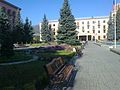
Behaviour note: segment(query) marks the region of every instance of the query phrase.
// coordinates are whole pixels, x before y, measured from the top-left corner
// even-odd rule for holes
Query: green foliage
[[[62,50],[55,50],[57,51],[53,50],[55,51],[49,50],[45,51],[44,52],[42,51],[38,53],[39,58],[42,60],[51,60],[53,58],[60,57],[64,57],[62,58],[66,59],[66,61],[72,60],[71,59],[75,54],[76,53],[72,51]]]
[[[32,56],[25,53],[26,52],[18,51],[20,52],[16,51],[15,51],[13,56],[12,56],[8,58],[4,56],[1,56],[0,59],[0,63],[5,63],[8,62],[6,63],[11,62],[24,61],[32,59]]]
[[[119,8],[116,15],[116,32],[117,40],[120,40],[120,8]]]
[[[114,38],[114,22],[112,21],[114,21],[111,15],[112,15],[110,12],[110,15],[108,23],[108,28],[107,39],[109,40],[113,40]]]
[[[26,18],[23,31],[24,32],[24,36],[23,43],[27,43],[26,42],[30,43],[32,41],[33,37],[33,28],[31,23],[32,22],[28,20],[30,19]]]
[[[18,14],[18,18],[19,18],[14,28],[13,33],[14,38],[13,38],[15,43],[20,43],[18,44],[23,43],[25,44],[26,42],[29,43],[32,41],[33,37],[33,29],[31,24],[31,20],[30,22],[28,18],[27,17],[24,24],[23,21],[22,22],[20,14]]]
[[[59,25],[58,29],[57,42],[60,43],[65,43],[73,45],[77,43],[78,43],[80,42],[76,39],[77,35],[77,31],[75,30],[76,28],[75,20],[73,15],[72,15],[68,1],[69,0],[64,0],[64,1],[61,11],[60,9],[60,14]]]
[[[8,57],[14,54],[13,47],[13,43],[14,43],[12,39],[12,35],[13,31],[12,33],[10,22],[6,13],[1,9],[0,12],[0,37],[1,51],[0,49],[1,56],[7,56]]]
[[[38,78],[40,78],[40,82],[43,84],[41,85],[45,87],[47,84],[46,84],[48,79],[46,73],[45,68],[44,70],[44,65],[48,62],[42,61],[34,61],[36,62],[32,62],[24,64],[11,65],[5,66],[1,66],[0,69],[0,73],[1,71],[0,76],[0,90],[2,90],[3,87],[7,87],[12,86],[18,88],[27,88],[31,86],[27,85],[28,84],[32,83],[32,86],[34,86],[35,82]],[[43,80],[42,79],[44,78],[44,83],[42,83]],[[33,90],[35,89],[30,89]],[[5,88],[4,90],[6,90]]]
[[[46,17],[46,16],[45,14],[41,25],[41,33],[42,39],[41,37],[42,41],[47,42],[52,41],[52,37],[51,32],[52,32],[50,28],[49,30],[48,21]]]
[[[34,35],[33,38],[33,42],[38,43],[40,42],[40,36],[38,36]]]
[[[19,13],[17,16],[18,20],[16,21],[16,25],[14,26],[13,33],[13,38],[15,43],[19,43],[19,45],[22,41],[23,43],[24,33],[24,25],[22,19],[21,21],[21,17]]]

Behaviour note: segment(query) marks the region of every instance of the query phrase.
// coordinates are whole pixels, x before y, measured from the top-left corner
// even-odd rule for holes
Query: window
[[[81,23],[84,24],[84,22]]]
[[[76,26],[76,29],[79,29],[79,26]]]
[[[49,29],[51,29],[51,24],[49,24]]]
[[[55,31],[55,28],[53,28],[53,31]]]
[[[102,22],[105,23],[105,20]]]
[[[15,10],[14,12],[13,10],[12,15],[15,16],[16,14]]]
[[[103,38],[105,39],[106,37],[104,34]]]
[[[95,26],[93,26],[93,31],[95,28]]]
[[[82,30],[84,30],[84,27],[82,27]]]
[[[112,15],[115,16],[115,14]]]
[[[100,33],[100,30],[98,30],[98,33]]]
[[[82,32],[84,32],[84,27],[82,27]]]
[[[106,33],[106,30],[103,30],[104,33]]]
[[[85,32],[83,29],[82,32]]]
[[[95,33],[95,30],[93,30],[93,33]]]
[[[9,16],[10,14],[11,16],[11,10],[9,8],[7,12]]]
[[[6,8],[4,7],[2,7],[2,9],[5,13],[6,12]]]
[[[77,26],[79,26],[79,22],[77,22]]]
[[[78,39],[78,36],[76,36],[76,39]]]
[[[98,36],[98,40],[100,40],[100,36]]]
[[[106,26],[104,24],[103,29],[106,29]]]
[[[98,28],[100,28],[100,25],[98,25]]]
[[[78,30],[79,28],[79,22],[75,23],[77,24],[76,27]]]
[[[88,33],[90,32],[88,31],[87,31]]]
[[[89,21],[87,23],[89,26]]]
[[[98,21],[98,24],[100,24],[100,21]]]
[[[95,21],[93,21],[93,24],[95,24]]]
[[[55,26],[55,24],[52,25]]]
[[[87,25],[87,29],[89,29],[90,25]]]
[[[52,33],[55,35],[55,32]]]

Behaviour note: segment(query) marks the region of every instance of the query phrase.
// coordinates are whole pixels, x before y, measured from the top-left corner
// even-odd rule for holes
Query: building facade
[[[87,41],[85,40],[90,41],[99,40],[103,40],[107,39],[107,37],[108,23],[107,25],[109,18],[109,16],[101,16],[97,17],[93,17],[81,18],[76,18],[75,20],[76,24],[77,28],[76,26],[76,31],[78,31],[77,36],[77,38],[81,41]],[[57,32],[59,23],[58,20],[51,20],[50,22],[49,20],[49,25],[50,25],[54,34],[54,38],[56,39]],[[41,30],[41,22],[39,25],[39,26]],[[40,37],[41,39],[41,35],[40,33]]]
[[[116,15],[117,10],[120,8],[120,3],[115,4],[115,2],[113,2],[112,9],[109,15],[107,16],[98,16],[92,17],[80,18],[76,18],[75,20],[76,24],[77,28],[76,26],[76,31],[78,31],[77,36],[77,38],[81,41],[88,41],[101,40],[105,40],[107,39],[108,27],[108,23],[110,18],[110,14],[112,18],[113,23],[115,21]],[[56,38],[57,32],[59,23],[58,20],[51,20],[50,19],[49,24],[51,27],[54,34],[55,40]],[[41,29],[41,23],[39,23],[39,28]],[[41,34],[40,35],[40,41],[42,41],[41,38]],[[41,32],[40,30],[40,34]]]
[[[14,26],[16,19],[17,21],[17,16],[20,12],[21,9],[18,7],[4,0],[0,0],[0,8],[4,10],[4,12],[6,12],[8,16],[12,26],[13,24]]]

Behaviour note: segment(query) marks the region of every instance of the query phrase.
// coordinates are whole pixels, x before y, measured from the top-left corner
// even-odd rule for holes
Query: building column
[[[86,35],[86,41],[88,41],[88,35]]]

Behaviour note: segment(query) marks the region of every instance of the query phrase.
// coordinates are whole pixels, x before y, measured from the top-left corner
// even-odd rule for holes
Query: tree
[[[119,8],[116,15],[116,34],[117,40],[120,40],[120,8]]]
[[[11,26],[7,15],[1,8],[0,13],[0,37],[1,51],[0,49],[1,56],[5,56],[8,57],[14,54],[13,47],[13,43],[14,43],[12,39],[12,33],[13,33],[11,29]]]
[[[17,43],[21,44],[21,43],[25,44],[26,42],[30,43],[32,41],[33,37],[33,29],[31,24],[31,20],[30,22],[28,18],[27,17],[24,24],[23,21],[22,22],[21,17],[19,13],[18,15],[18,22],[17,20],[16,24],[14,28],[14,32],[13,30],[14,33],[13,34],[14,38],[13,38],[16,44]]]
[[[41,36],[42,41],[47,42],[51,41],[52,39],[51,35],[52,37],[51,32],[48,25],[48,21],[46,17],[46,16],[45,14],[41,25],[41,34],[42,38]]]
[[[20,15],[20,13],[18,13],[17,18],[18,18],[15,25],[14,26],[13,33],[13,37],[14,43],[19,43],[19,44],[23,42],[24,34],[24,25]]]
[[[79,40],[77,40],[77,34],[75,20],[73,15],[72,15],[68,1],[69,0],[64,0],[64,2],[61,10],[60,11],[60,16],[58,29],[57,42],[60,43],[65,43],[73,45],[74,44],[78,44],[79,42]]]
[[[49,25],[50,37],[52,42],[54,42],[55,38],[54,37],[54,32],[52,30],[51,25]]]
[[[27,43],[26,42],[30,43],[33,39],[33,28],[31,23],[32,22],[28,20],[30,19],[26,18],[23,31],[24,35],[23,33],[24,37],[23,35],[24,39],[23,37],[23,43]]]
[[[114,38],[114,22],[112,21],[114,21],[111,15],[113,14],[110,13],[108,24],[108,28],[107,37],[108,40],[113,40]]]

